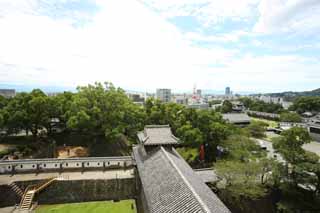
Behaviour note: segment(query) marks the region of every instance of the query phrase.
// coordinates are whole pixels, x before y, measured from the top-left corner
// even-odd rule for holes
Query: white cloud
[[[81,84],[91,83],[95,81],[111,81],[122,87],[130,89],[146,89],[153,90],[158,87],[168,87],[181,90],[190,90],[195,83],[201,88],[221,90],[228,84],[237,91],[259,89],[263,91],[286,87],[296,89],[295,85],[305,83],[304,88],[315,85],[320,77],[317,73],[320,66],[319,59],[311,59],[299,56],[239,56],[245,54],[239,50],[232,50],[221,47],[210,48],[195,46],[190,40],[237,42],[241,36],[248,35],[243,31],[236,31],[228,35],[206,37],[200,34],[183,34],[173,25],[157,14],[136,1],[119,0],[97,1],[100,8],[98,13],[92,17],[91,22],[81,27],[73,28],[72,21],[67,18],[59,19],[54,19],[38,13],[38,5],[26,0],[32,4],[10,4],[0,4],[0,70],[0,83],[10,83],[75,86]],[[274,79],[283,79],[278,82]]]
[[[208,78],[213,79],[216,77],[215,84],[218,88],[222,88],[226,84],[231,85],[235,91],[267,91],[271,92],[273,91],[294,90],[292,91],[307,89],[315,89],[316,86],[320,78],[320,73],[318,72],[320,65],[319,59],[315,58],[309,58],[296,55],[292,55],[280,56],[282,55],[272,56],[268,55],[264,56],[260,56],[244,55],[243,57],[234,60],[225,67],[217,68],[210,74],[208,74]]]
[[[254,28],[254,31],[262,33],[267,33],[290,32],[306,34],[314,32],[315,29],[319,33],[320,23],[316,20],[320,20],[320,0],[281,0],[283,1],[275,0],[262,0],[258,7],[260,15],[259,19]]]
[[[237,30],[239,31],[234,31],[229,33],[218,35],[204,35],[200,33],[196,32],[189,32],[185,33],[185,37],[191,41],[195,41],[214,42],[238,42],[240,38],[246,36],[250,36],[250,33],[245,31]]]
[[[160,13],[166,17],[187,16],[194,16],[205,25],[209,25],[218,23],[223,21],[227,19],[239,20],[246,19],[253,16],[253,11],[256,5],[259,0],[222,0],[196,0],[198,1],[190,0],[143,0],[144,3],[160,12]]]
[[[1,36],[0,43],[0,64],[11,64],[10,69],[6,66],[2,66],[0,73],[0,82],[49,84],[74,85],[97,81],[110,81],[127,88],[145,88],[152,89],[165,86],[186,89],[192,85],[196,76],[203,72],[197,67],[216,62],[223,63],[234,53],[223,49],[211,49],[195,47],[191,45],[175,27],[147,9],[141,4],[134,1],[127,1],[113,0],[115,1],[98,2],[101,9],[93,18],[91,23],[82,28],[74,28],[69,20],[61,19],[52,19],[46,16],[34,15],[28,13],[12,14],[6,14],[0,21]]]

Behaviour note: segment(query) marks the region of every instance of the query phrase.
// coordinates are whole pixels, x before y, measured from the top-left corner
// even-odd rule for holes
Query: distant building
[[[62,93],[60,92],[49,92],[48,91],[47,96],[51,97],[56,96]]]
[[[188,103],[188,97],[185,95],[176,95],[173,97],[173,101],[178,104],[187,105]]]
[[[191,104],[188,104],[187,106],[188,108],[199,109],[209,109],[209,104],[207,103],[195,103]]]
[[[231,92],[230,87],[226,87],[225,90],[225,94],[226,96],[230,96],[231,94]]]
[[[144,97],[143,97],[139,94],[130,94],[128,95],[130,99],[134,102],[142,102],[142,104],[145,100]]]
[[[223,119],[232,124],[234,124],[240,126],[245,126],[250,124],[251,123],[251,119],[247,114],[243,113],[226,113],[228,114],[223,114]]]
[[[196,93],[199,98],[202,97],[202,90],[201,89],[197,89]]]
[[[243,112],[245,109],[244,105],[240,102],[238,101],[231,101],[232,105],[232,111],[235,112]]]
[[[6,98],[10,98],[15,96],[16,95],[16,91],[13,89],[0,89],[0,96],[2,96]]]
[[[282,97],[274,97],[262,95],[262,96],[259,97],[259,100],[264,101],[262,102],[269,103],[279,104],[285,109],[287,109],[294,103],[290,102],[284,101]]]
[[[167,103],[171,101],[171,89],[157,89],[156,92],[156,98],[162,101],[163,102]]]

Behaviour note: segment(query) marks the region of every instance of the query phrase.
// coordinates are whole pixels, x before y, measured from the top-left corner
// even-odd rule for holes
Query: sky
[[[18,85],[56,87],[73,87],[90,83],[107,81],[128,90],[145,91],[153,91],[157,88],[170,88],[174,91],[191,91],[194,86],[201,89],[222,91],[228,85],[235,92],[247,91],[254,92],[301,91],[320,88],[320,0],[158,0],[7,0],[0,0],[0,85]]]

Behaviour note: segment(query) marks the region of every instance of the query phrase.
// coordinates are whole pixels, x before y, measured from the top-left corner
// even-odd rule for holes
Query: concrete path
[[[15,207],[3,207],[5,208],[0,208],[0,212],[3,213],[9,213],[18,212],[20,211],[15,211]]]
[[[312,143],[305,144],[304,143],[303,148],[308,151],[316,153],[319,157],[320,155],[320,142],[310,142]]]
[[[76,180],[97,179],[115,179],[134,178],[134,170],[132,169],[128,169],[126,170],[109,170],[102,172],[104,171],[87,171],[83,172],[83,173],[78,171],[72,172],[65,172],[61,173],[55,172],[50,173],[28,174],[16,174],[12,176],[13,175],[4,174],[6,175],[0,175],[0,185],[6,184],[10,184],[11,182],[20,181],[35,180],[52,178],[53,177],[62,176],[64,179],[69,180]]]
[[[281,155],[278,152],[277,154],[273,148],[272,143],[272,142],[266,140],[260,139],[256,139],[252,138],[257,141],[259,145],[263,144],[266,148],[268,152],[267,154],[268,158],[273,158],[280,162],[285,162]]]

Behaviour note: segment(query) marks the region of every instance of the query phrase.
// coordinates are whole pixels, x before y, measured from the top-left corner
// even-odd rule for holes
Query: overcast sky
[[[203,89],[222,90],[228,85],[235,91],[258,91],[262,92],[296,90],[307,90],[320,88],[320,0],[165,0],[21,0],[0,0],[0,84],[9,84],[59,86],[72,87],[98,81],[110,81],[124,89],[152,91],[159,87],[166,87],[181,91],[191,91],[194,85]]]

